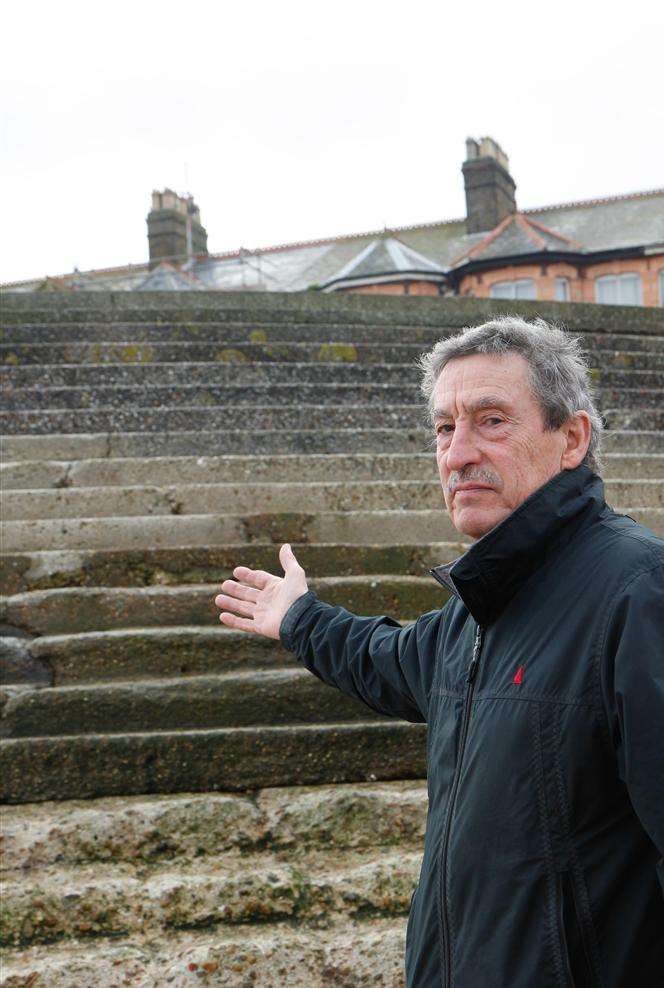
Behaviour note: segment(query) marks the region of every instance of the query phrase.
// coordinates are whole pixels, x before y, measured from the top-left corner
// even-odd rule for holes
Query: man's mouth
[[[459,493],[476,493],[495,490],[496,489],[487,484],[473,483],[463,483],[455,486],[452,491],[452,496],[454,497]]]

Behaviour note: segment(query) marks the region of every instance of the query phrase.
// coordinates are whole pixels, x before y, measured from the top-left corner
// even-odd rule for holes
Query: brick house
[[[150,261],[145,264],[72,274],[5,285],[4,289],[145,290],[297,291],[354,292],[377,294],[447,295],[664,306],[664,189],[519,211],[507,157],[494,139],[468,140],[462,169],[466,196],[466,218],[391,230],[212,255],[207,251],[207,235],[192,197],[180,197],[170,189],[153,193],[152,208],[147,218]]]

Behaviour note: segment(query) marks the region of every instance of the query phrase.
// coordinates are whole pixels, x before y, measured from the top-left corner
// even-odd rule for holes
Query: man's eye
[[[485,424],[494,425],[500,425],[503,421],[501,417],[495,416],[491,416],[484,420]]]
[[[450,423],[442,424],[437,427],[436,430],[437,435],[448,435],[452,433],[454,429],[454,425]]]

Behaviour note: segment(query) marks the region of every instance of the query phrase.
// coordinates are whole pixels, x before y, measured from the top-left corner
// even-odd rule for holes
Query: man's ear
[[[584,411],[577,411],[562,427],[566,441],[561,460],[561,470],[573,469],[580,465],[584,459],[588,449],[591,435],[591,425],[588,413]]]

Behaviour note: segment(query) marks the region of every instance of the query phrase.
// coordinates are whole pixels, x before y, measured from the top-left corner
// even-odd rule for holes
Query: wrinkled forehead
[[[483,394],[503,393],[515,396],[532,396],[532,380],[530,364],[519,354],[509,352],[504,354],[474,354],[455,357],[445,364],[436,381],[432,397],[439,399],[446,393],[451,394],[473,392],[479,397]]]

